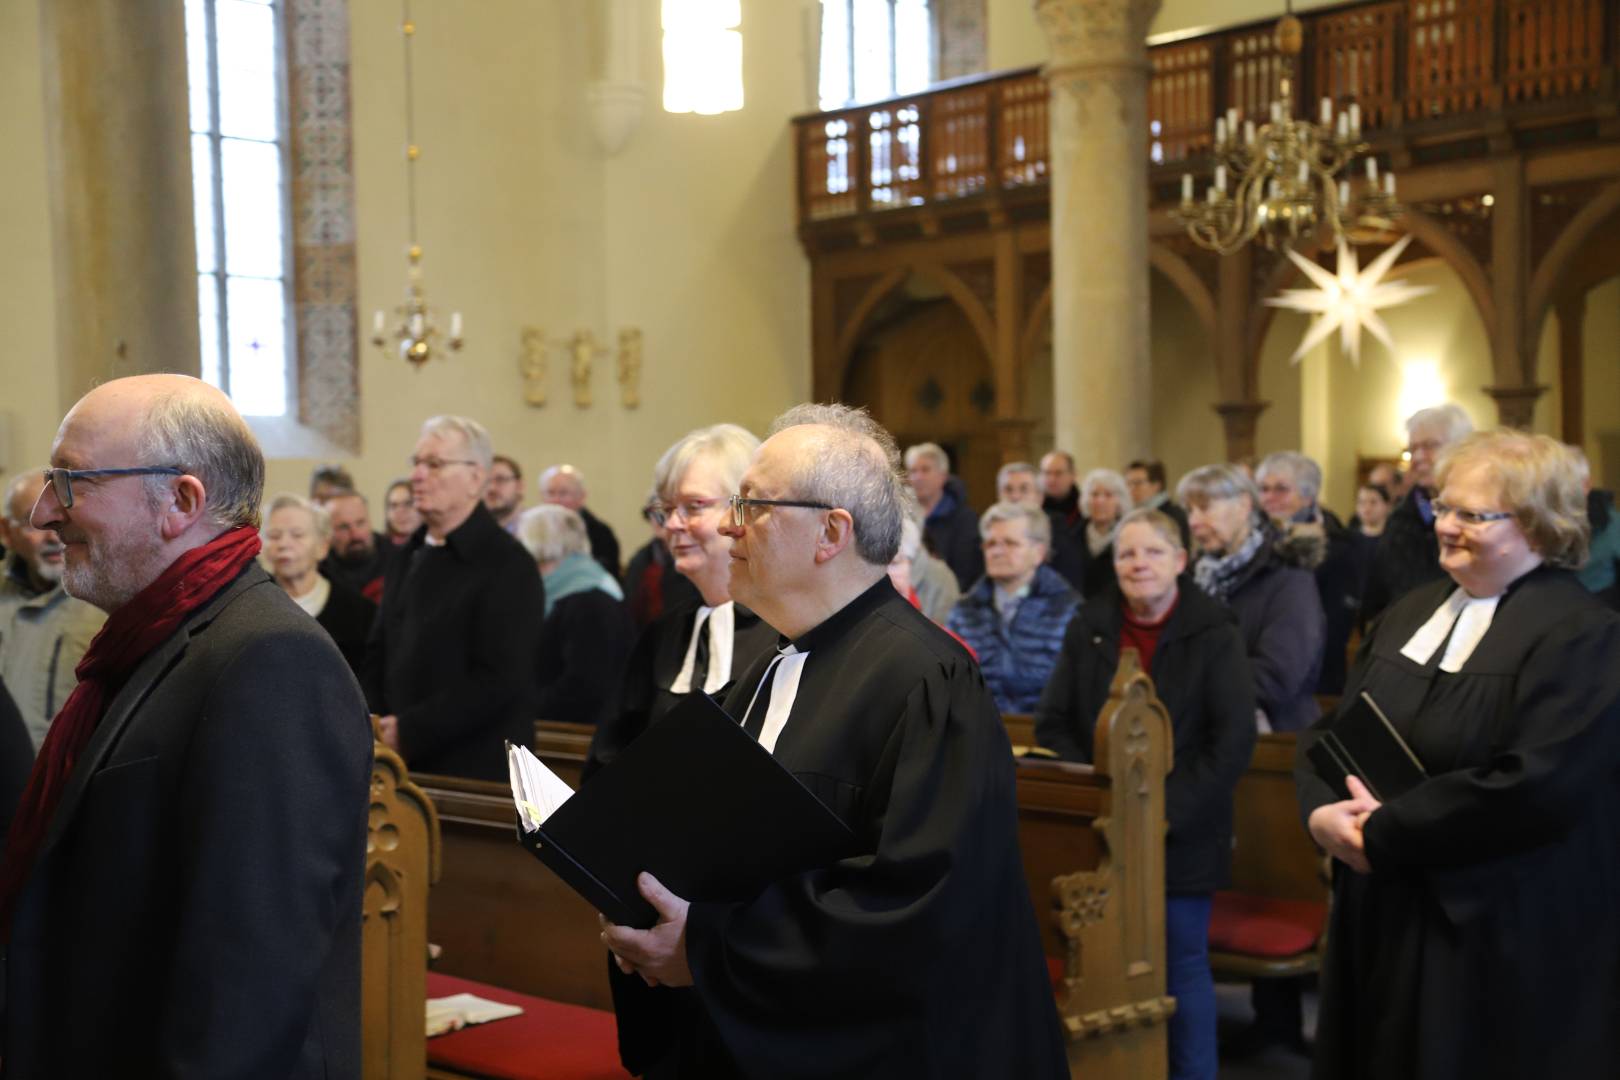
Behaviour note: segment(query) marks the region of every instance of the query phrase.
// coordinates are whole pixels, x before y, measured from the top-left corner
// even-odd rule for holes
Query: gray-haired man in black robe
[[[898,546],[902,511],[898,456],[892,438],[863,413],[838,406],[800,406],[779,419],[748,470],[732,510],[732,594],[783,634],[782,647],[752,665],[727,697],[726,708],[853,829],[862,854],[771,883],[748,903],[687,903],[644,874],[641,887],[662,917],[649,932],[608,925],[603,936],[623,967],[654,984],[695,987],[683,1014],[666,1062],[649,1076],[1067,1078],[1065,1049],[1018,850],[1013,765],[996,707],[968,653],[894,592],[885,571]]]

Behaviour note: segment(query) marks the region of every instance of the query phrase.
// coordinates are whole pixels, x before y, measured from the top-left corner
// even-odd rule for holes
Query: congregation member
[[[301,609],[313,617],[330,636],[357,677],[363,669],[369,635],[377,605],[345,585],[329,581],[317,569],[330,547],[332,527],[327,510],[294,494],[282,494],[272,499],[261,536],[273,579]]]
[[[32,524],[55,531],[66,546],[62,582],[69,593],[109,613],[106,624],[79,665],[80,682],[52,724],[9,830],[0,869],[0,941],[6,941],[2,1062],[7,1078],[88,1077],[360,1078],[361,916],[372,742],[360,688],[332,641],[257,565],[264,459],[247,425],[223,393],[189,376],[149,375],[107,381],[83,397],[61,422]]]
[[[1085,560],[1081,555],[1079,543],[1074,537],[1063,515],[1045,510],[1039,476],[1034,466],[1026,462],[1013,462],[1002,466],[997,474],[998,501],[1041,509],[1050,519],[1050,540],[1047,557],[1048,563],[1077,592],[1084,586]]]
[[[591,555],[616,579],[621,575],[620,545],[611,527],[594,515],[585,505],[588,495],[583,474],[572,465],[561,464],[547,468],[539,477],[539,489],[542,502],[566,507],[579,515],[586,525],[591,544]]]
[[[1043,495],[1042,508],[1062,520],[1066,528],[1073,530],[1083,516],[1080,504],[1080,497],[1076,482],[1076,467],[1073,455],[1064,450],[1053,450],[1040,458],[1040,471]]]
[[[641,887],[661,917],[648,932],[608,924],[602,935],[622,967],[669,993],[668,1009],[682,1001],[671,988],[687,988],[688,1013],[673,1015],[671,1075],[719,1080],[735,1077],[835,1076],[1049,1080],[1068,1077],[1064,1043],[1018,848],[1013,764],[1004,728],[977,668],[966,652],[894,591],[885,571],[899,543],[903,497],[895,442],[863,412],[839,406],[801,406],[779,419],[742,480],[724,531],[733,539],[731,588],[789,643],[754,660],[726,698],[725,709],[846,822],[856,839],[848,858],[765,883],[751,900],[728,903],[687,902],[644,874]]]
[[[1409,490],[1390,514],[1374,557],[1362,601],[1362,619],[1371,620],[1411,589],[1442,577],[1432,508],[1436,463],[1445,449],[1474,430],[1468,415],[1454,403],[1419,410],[1406,421],[1410,459]]]
[[[902,532],[900,546],[889,570],[895,588],[936,624],[944,626],[961,595],[954,574],[941,562],[929,554],[923,541],[920,513],[913,498],[907,498],[907,511],[902,520]]]
[[[1360,602],[1360,582],[1355,541],[1336,514],[1320,504],[1321,468],[1312,458],[1295,451],[1277,451],[1263,459],[1257,469],[1257,481],[1262,507],[1280,534],[1279,544],[1288,550],[1292,561],[1313,573],[1325,619],[1324,655],[1315,690],[1316,694],[1339,695],[1346,676],[1348,640],[1356,623]]]
[[[530,553],[496,524],[481,498],[493,454],[489,435],[482,425],[468,418],[446,415],[425,421],[412,456],[412,495],[425,524],[389,563],[383,599],[368,646],[364,685],[383,742],[399,751],[412,771],[489,779],[509,776],[504,743],[531,744],[534,716],[534,672],[545,601],[540,574]]]
[[[1168,1025],[1171,1080],[1214,1080],[1218,1067],[1215,990],[1208,957],[1208,933],[1213,893],[1228,884],[1232,843],[1233,792],[1250,759],[1255,741],[1254,697],[1244,643],[1232,613],[1181,576],[1188,562],[1176,521],[1158,510],[1137,508],[1124,517],[1114,544],[1118,589],[1083,606],[1066,631],[1058,661],[1034,714],[1036,742],[1070,761],[1094,762],[1093,733],[1119,665],[1121,648],[1134,648],[1171,720],[1175,761],[1165,783],[1167,825],[1165,865],[1167,956],[1166,991],[1178,1004]]]
[[[314,504],[324,506],[331,498],[340,493],[357,490],[357,486],[349,470],[339,464],[324,464],[312,469],[309,492],[309,498]]]
[[[1356,514],[1348,527],[1353,533],[1374,541],[1382,535],[1393,506],[1393,496],[1385,486],[1370,479],[1358,486],[1356,496]]]
[[[1312,772],[1307,755],[1315,738],[1341,721],[1328,718],[1300,742],[1296,764],[1300,806],[1313,838],[1335,861],[1313,1076],[1320,1080],[1513,1080],[1541,1076],[1572,1080],[1611,1079],[1620,1059],[1620,678],[1620,619],[1583,589],[1569,568],[1582,563],[1588,537],[1577,467],[1566,449],[1546,436],[1501,429],[1467,436],[1449,448],[1428,477],[1443,577],[1397,599],[1375,627],[1344,697],[1369,693],[1428,773],[1405,792],[1379,800],[1355,777],[1340,792]]]
[[[1404,473],[1391,462],[1382,461],[1375,464],[1368,471],[1367,482],[1383,487],[1388,493],[1392,504],[1405,496],[1410,487],[1410,473]]]
[[[1614,494],[1609,491],[1593,488],[1590,479],[1590,465],[1583,450],[1572,446],[1569,450],[1578,470],[1585,497],[1590,539],[1587,561],[1577,571],[1578,578],[1585,587],[1611,608],[1620,609],[1620,515],[1616,514]]]
[[[380,604],[389,566],[398,550],[381,534],[372,530],[367,499],[355,490],[333,492],[324,503],[317,502],[329,516],[332,533],[329,553],[322,559],[319,569],[324,577],[362,595],[373,604]]]
[[[941,447],[933,443],[920,443],[905,450],[904,463],[912,490],[923,512],[925,542],[933,555],[945,563],[956,576],[959,589],[965,592],[975,584],[985,571],[978,533],[978,517],[967,502],[965,489],[959,479],[951,474],[949,457]]]
[[[497,453],[492,459],[490,474],[484,496],[485,504],[499,526],[516,537],[523,499],[522,469],[512,457]]]
[[[662,502],[654,491],[643,506],[642,515],[652,533],[649,540],[633,554],[627,567],[624,580],[630,614],[638,632],[660,617],[666,611],[696,598],[698,594],[689,580],[675,570],[663,526]]]
[[[422,519],[415,507],[409,479],[403,479],[392,482],[385,493],[385,509],[386,541],[395,548],[402,547],[422,525]]]
[[[1005,713],[1028,714],[1034,709],[1056,661],[1066,629],[1081,599],[1057,572],[1045,564],[1050,536],[1050,519],[1044,511],[1024,504],[996,503],[981,517],[980,526],[986,565],[986,575],[961,597],[945,625],[976,653],[986,683],[998,708]]]
[[[1113,535],[1123,515],[1130,507],[1128,488],[1122,475],[1114,470],[1098,468],[1087,473],[1081,485],[1081,499],[1085,515],[1075,534],[1083,566],[1081,584],[1077,589],[1086,600],[1101,595],[1114,587]]]
[[[1170,517],[1178,525],[1184,550],[1191,546],[1191,537],[1185,510],[1172,500],[1168,488],[1168,474],[1162,462],[1155,459],[1138,459],[1130,462],[1123,473],[1130,498],[1130,507],[1146,509],[1156,509]]]
[[[634,633],[620,587],[590,555],[588,535],[581,517],[564,507],[544,504],[522,514],[517,537],[536,562],[544,584],[545,610],[536,662],[536,716],[541,719],[596,725],[613,702]]]
[[[10,691],[29,736],[30,748],[20,763],[24,769],[44,740],[48,727],[77,684],[76,667],[105,620],[105,612],[67,593],[62,584],[65,546],[56,533],[33,526],[29,516],[45,484],[42,472],[31,470],[16,477],[6,489],[0,535],[7,551],[5,580],[0,581],[0,678]]]
[[[653,520],[665,535],[676,572],[695,587],[696,596],[667,611],[640,634],[627,664],[618,701],[594,735],[582,776],[585,784],[651,725],[663,720],[689,693],[700,692],[721,697],[754,661],[775,651],[778,633],[730,595],[732,539],[722,531],[734,495],[759,441],[750,431],[733,424],[720,424],[691,431],[663,452],[654,467],[653,488],[658,497]],[[677,1020],[690,1020],[696,1015],[690,992],[645,984],[639,977],[622,970],[608,958],[609,985],[615,1009],[621,1061],[632,1074],[654,1077],[680,1076],[672,1046]]]
[[[1252,481],[1234,465],[1207,465],[1184,476],[1178,487],[1178,499],[1188,510],[1190,527],[1199,551],[1193,570],[1197,586],[1236,613],[1254,681],[1258,720],[1262,731],[1298,731],[1319,717],[1313,694],[1320,670],[1325,636],[1325,619],[1312,574],[1292,561],[1292,555],[1261,508],[1259,495]]]

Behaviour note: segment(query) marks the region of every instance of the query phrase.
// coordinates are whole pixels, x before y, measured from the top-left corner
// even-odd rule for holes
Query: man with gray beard
[[[52,720],[78,681],[74,669],[105,620],[105,614],[88,603],[68,595],[61,585],[64,545],[54,533],[33,527],[28,517],[44,485],[43,474],[34,470],[17,476],[7,488],[0,537],[10,555],[0,587],[0,675],[22,714],[34,751],[38,749]]]

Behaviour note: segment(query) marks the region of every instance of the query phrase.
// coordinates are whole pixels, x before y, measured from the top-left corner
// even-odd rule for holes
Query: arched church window
[[[662,0],[664,79],[664,107],[667,112],[712,115],[743,108],[741,0]]]
[[[286,178],[286,108],[283,92],[283,14],[279,0],[185,0],[186,17],[202,377],[226,391],[246,416],[285,417],[294,362],[289,263],[289,205]]]
[[[822,0],[819,88],[822,109],[829,110],[921,91],[931,83],[934,66],[933,34],[929,0]]]

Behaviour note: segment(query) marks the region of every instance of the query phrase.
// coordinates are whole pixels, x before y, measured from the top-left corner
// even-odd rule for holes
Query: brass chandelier
[[[1317,238],[1325,227],[1331,235],[1320,237],[1324,246],[1366,240],[1386,233],[1402,209],[1395,199],[1395,178],[1392,172],[1379,173],[1376,157],[1365,156],[1364,177],[1350,178],[1348,165],[1371,149],[1361,138],[1361,116],[1359,103],[1337,111],[1331,98],[1322,98],[1319,124],[1295,117],[1293,75],[1303,44],[1303,28],[1290,8],[1277,25],[1276,39],[1283,66],[1276,99],[1271,103],[1269,121],[1258,125],[1233,108],[1214,121],[1214,176],[1202,202],[1195,199],[1193,175],[1183,174],[1180,206],[1172,213],[1196,243],[1226,256],[1258,236],[1267,248],[1287,247],[1304,238]]]
[[[436,340],[443,336],[447,350],[457,351],[463,346],[461,313],[452,312],[447,335],[441,335],[422,289],[422,249],[417,239],[416,186],[415,168],[421,153],[415,137],[412,47],[416,26],[411,17],[409,0],[402,0],[402,30],[404,42],[406,115],[406,181],[408,206],[407,277],[403,303],[393,309],[396,321],[392,330],[388,330],[385,312],[379,309],[374,313],[372,344],[387,354],[389,342],[394,342],[399,356],[418,369],[434,357]]]

